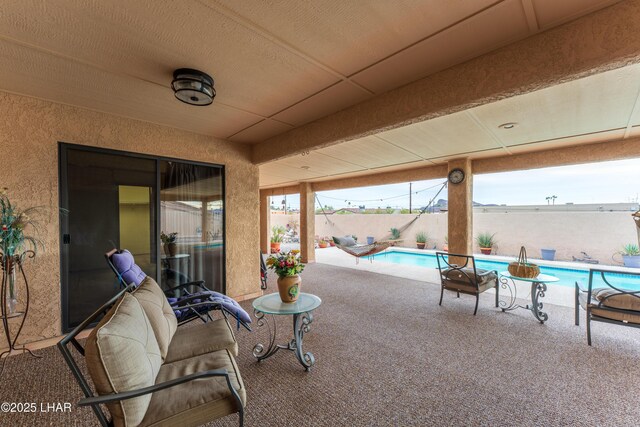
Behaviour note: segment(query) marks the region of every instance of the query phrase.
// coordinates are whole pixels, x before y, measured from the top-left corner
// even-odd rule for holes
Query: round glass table
[[[542,310],[544,305],[539,299],[544,297],[547,290],[547,284],[560,281],[557,277],[545,274],[540,274],[534,278],[524,278],[511,275],[508,271],[501,271],[499,274],[499,279],[502,289],[509,291],[509,300],[499,300],[499,305],[503,312],[513,310],[519,308],[523,308],[532,312],[533,315],[541,324],[548,320],[548,314]],[[530,295],[531,299],[531,303],[524,306],[516,303],[517,293],[517,288],[516,281],[531,283],[531,288]]]
[[[257,320],[257,327],[266,326],[269,332],[269,342],[268,347],[258,342],[253,349],[253,355],[259,361],[269,358],[280,349],[293,351],[301,365],[308,371],[315,363],[315,359],[312,353],[303,351],[303,342],[304,334],[310,332],[310,325],[313,320],[312,312],[321,305],[321,299],[314,295],[306,293],[300,293],[297,301],[293,303],[283,303],[278,293],[272,293],[258,298],[253,301],[254,314]],[[276,315],[293,315],[293,337],[287,344],[276,344]],[[270,315],[271,323],[269,319],[266,315]]]

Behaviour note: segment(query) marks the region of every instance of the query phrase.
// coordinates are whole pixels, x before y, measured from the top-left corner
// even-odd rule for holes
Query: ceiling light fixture
[[[309,166],[303,165],[305,166],[301,166],[301,169],[305,170],[309,170],[310,168],[310,166]]]
[[[183,102],[191,105],[202,106],[210,105],[217,94],[214,87],[214,80],[207,74],[198,70],[186,68],[182,68],[174,71],[171,86],[177,99]]]
[[[498,127],[502,129],[512,129],[518,124],[515,122],[508,122],[506,123],[500,124]]]

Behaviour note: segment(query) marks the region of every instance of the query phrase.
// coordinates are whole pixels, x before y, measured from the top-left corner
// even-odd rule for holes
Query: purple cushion
[[[126,249],[122,251],[114,253],[111,257],[111,261],[119,275],[126,285],[134,283],[138,286],[146,276],[140,267],[136,265],[132,254]]]
[[[212,301],[219,303],[238,318],[246,323],[252,323],[251,318],[247,312],[240,306],[238,302],[231,298],[225,295],[214,291],[210,291],[212,292],[208,292]]]

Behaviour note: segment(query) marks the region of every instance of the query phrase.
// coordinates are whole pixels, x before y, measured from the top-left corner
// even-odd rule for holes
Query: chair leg
[[[461,293],[457,292],[457,298],[460,298],[460,294]]]
[[[591,322],[591,318],[589,310],[587,310],[587,316],[586,320],[587,326],[587,337],[588,345],[590,346],[592,345],[591,338],[591,326],[590,328]]]
[[[475,316],[477,312],[479,300],[479,294],[476,294],[476,300],[475,307],[473,315]]]
[[[244,408],[241,408],[239,412],[239,426],[242,427],[244,426]]]
[[[577,283],[575,286],[574,308],[575,325],[579,327],[579,289]]]
[[[497,280],[496,279],[495,294],[495,307],[498,308],[499,306],[499,285]]]
[[[441,306],[443,298],[444,288],[445,287],[441,286],[441,292],[439,304]]]

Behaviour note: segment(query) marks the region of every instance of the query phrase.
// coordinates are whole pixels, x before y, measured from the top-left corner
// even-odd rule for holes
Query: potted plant
[[[392,240],[399,240],[401,235],[400,231],[396,228],[391,228],[390,231]]]
[[[278,277],[277,282],[281,300],[285,303],[292,303],[297,300],[300,292],[301,280],[299,273],[303,272],[304,266],[300,259],[299,250],[292,250],[286,253],[281,252],[271,256],[267,259],[266,263],[269,268],[275,271]]]
[[[477,235],[476,240],[480,248],[481,253],[485,255],[490,255],[492,251],[492,248],[496,243],[494,239],[495,234],[485,233],[481,233]]]
[[[634,244],[628,244],[623,247],[621,251],[619,252],[623,259],[623,263],[625,267],[640,268],[640,249],[638,245]]]
[[[327,248],[329,245],[329,243],[323,238],[324,239],[320,239],[318,243],[319,248]]]
[[[163,230],[160,237],[163,244],[165,255],[168,257],[174,257],[177,252],[177,246],[176,242],[178,233],[174,232],[166,234]]]
[[[543,260],[546,260],[553,261],[555,257],[556,250],[554,249],[548,249],[542,248],[541,251],[541,255]]]
[[[42,242],[32,235],[28,235],[27,228],[31,228],[35,235],[39,231],[38,222],[33,217],[42,211],[42,207],[33,207],[25,209],[21,209],[12,204],[7,194],[7,188],[2,188],[0,192],[0,267],[4,288],[6,285],[6,301],[0,300],[0,304],[6,304],[7,314],[12,315],[17,311],[18,298],[17,293],[17,278],[20,273],[24,277],[21,265],[23,259],[35,257],[38,248],[43,246]],[[27,318],[23,317],[22,325]],[[17,336],[13,339],[17,340]],[[28,291],[26,297],[28,298]]]
[[[325,239],[324,240],[330,245],[328,246],[335,247],[335,243],[332,238],[331,238],[327,236],[323,238]]]
[[[448,236],[445,235],[444,239],[443,250],[443,251],[448,252]]]
[[[280,252],[280,248],[284,235],[286,231],[283,226],[272,226],[272,232],[270,240],[270,249],[271,253],[276,253]]]
[[[426,245],[428,238],[426,233],[421,231],[416,234],[416,244],[418,249],[424,249]]]

